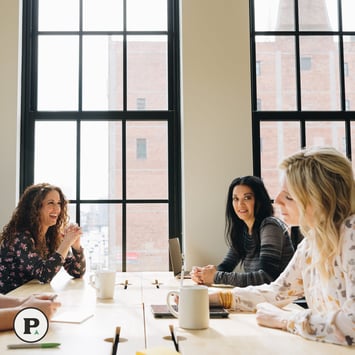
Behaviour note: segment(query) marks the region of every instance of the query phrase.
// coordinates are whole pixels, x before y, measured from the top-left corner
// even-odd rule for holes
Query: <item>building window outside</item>
[[[31,183],[48,182],[60,186],[70,201],[70,218],[81,225],[84,231],[83,241],[91,268],[110,266],[122,271],[169,270],[168,239],[170,235],[181,235],[181,205],[179,172],[180,166],[179,146],[169,148],[169,139],[180,142],[179,122],[179,97],[172,94],[179,92],[177,79],[179,75],[178,46],[178,0],[117,0],[113,1],[55,0],[25,0],[23,4],[24,27],[25,31],[23,53],[24,66],[22,118],[23,144],[21,148],[21,191]],[[150,155],[146,153],[149,140]]]
[[[261,75],[261,63],[260,61],[256,61],[256,75],[259,76]]]
[[[137,98],[136,103],[137,110],[145,110],[146,108],[146,99],[144,98]]]
[[[348,63],[345,62],[344,65],[344,76],[347,77],[349,76],[349,67]]]
[[[144,160],[148,159],[147,158],[147,142],[145,138],[137,138],[136,141],[136,155],[137,159]]]
[[[286,156],[304,147],[321,144],[334,146],[345,154],[351,159],[355,154],[355,128],[354,115],[349,105],[355,98],[355,80],[349,69],[348,63],[355,62],[355,44],[353,40],[355,32],[355,22],[343,14],[355,13],[355,2],[342,0],[327,1],[323,0],[312,1],[304,0],[283,0],[275,1],[251,0],[251,48],[252,68],[254,72],[252,86],[252,109],[254,152],[254,174],[262,177],[273,199],[279,190],[280,172],[277,165]],[[263,63],[263,75],[259,77],[260,63]],[[295,13],[296,3],[298,7]],[[342,10],[339,14],[340,5]]]
[[[312,61],[311,57],[301,57],[300,64],[300,69],[304,71],[311,70],[312,66]]]

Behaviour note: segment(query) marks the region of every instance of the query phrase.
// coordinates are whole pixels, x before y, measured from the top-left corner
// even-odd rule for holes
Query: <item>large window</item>
[[[90,267],[109,266],[121,271],[169,270],[168,237],[181,235],[181,215],[179,78],[179,61],[178,0],[24,0],[23,67],[21,166],[21,190],[32,183],[47,182],[60,186],[70,202],[70,219],[79,223],[84,231],[83,241]]]
[[[355,135],[355,117],[353,112],[355,105],[355,1],[349,0],[250,0],[251,28],[251,43],[253,102],[254,172],[263,178],[273,198],[279,189],[279,178],[278,163],[285,156],[307,146],[332,145],[350,158],[355,156],[355,146],[352,142]]]

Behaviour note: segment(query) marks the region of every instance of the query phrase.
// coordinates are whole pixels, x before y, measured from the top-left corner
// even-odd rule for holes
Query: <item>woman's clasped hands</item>
[[[195,266],[193,267],[191,272],[190,273],[191,279],[198,284],[210,285],[213,284],[215,274],[216,274],[217,270],[215,265],[206,265],[208,266],[201,267]]]

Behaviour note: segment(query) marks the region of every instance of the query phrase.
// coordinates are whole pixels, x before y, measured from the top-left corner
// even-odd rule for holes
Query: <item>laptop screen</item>
[[[180,274],[181,273],[182,265],[182,256],[181,251],[180,242],[178,237],[173,238],[169,239],[169,251],[171,263],[174,275],[176,276]]]

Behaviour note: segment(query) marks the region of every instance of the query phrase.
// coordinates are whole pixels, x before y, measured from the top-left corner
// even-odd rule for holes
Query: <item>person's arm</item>
[[[345,223],[342,239],[343,243],[341,254],[336,263],[337,272],[334,277],[330,282],[331,285],[337,285],[336,290],[337,299],[329,294],[324,301],[330,306],[325,308],[332,311],[316,312],[310,310],[293,315],[287,323],[287,330],[309,339],[345,345],[351,345],[355,344],[355,286],[354,282],[355,276],[355,257],[354,253],[355,247],[354,229],[355,223],[355,215]],[[325,290],[318,289],[320,294],[324,294]],[[316,285],[310,285],[312,288]]]
[[[239,263],[240,261],[241,260],[239,255],[233,248],[229,248],[229,249],[222,262],[218,265],[217,266],[217,271],[232,272]]]
[[[210,294],[210,301],[211,305],[222,305],[223,297],[220,297],[221,293],[230,293],[232,296],[227,308],[239,311],[243,311],[256,312],[258,303],[268,302],[277,306],[282,307],[290,303],[295,300],[304,296],[304,292],[301,272],[305,263],[304,256],[304,248],[306,247],[306,243],[302,243],[286,268],[276,280],[269,284],[265,284],[256,286],[236,287],[232,290],[215,292]]]
[[[1,294],[0,295],[0,309],[3,308],[7,308],[16,307],[20,305],[23,301],[23,299],[16,297],[9,296]]]
[[[84,250],[81,246],[79,250],[72,248],[72,253],[69,254],[66,258],[64,264],[64,268],[68,273],[70,275],[76,278],[80,278],[81,277],[85,274],[86,270],[86,261],[85,257]]]
[[[233,248],[230,248],[227,253],[222,262],[217,266],[213,265],[209,265],[202,267],[194,267],[191,273],[192,280],[199,284],[211,285],[213,283],[222,283],[217,275],[222,274],[226,271],[233,271],[235,267],[236,267],[240,260],[239,254],[234,251]],[[221,269],[223,271],[217,271]]]
[[[19,237],[15,239],[13,247],[16,253],[16,259],[18,260],[19,266],[28,279],[36,279],[41,282],[46,283],[50,282],[60,269],[63,263],[61,255],[55,252],[45,259],[39,253],[35,246],[34,239],[26,234],[24,234]]]
[[[252,257],[248,253],[244,263],[245,268],[245,272],[217,272],[214,281],[216,283],[221,283],[233,285],[239,287],[245,287],[251,285],[259,285],[272,282],[277,278],[292,257],[294,253],[290,238],[287,239],[286,229],[273,218],[268,218],[262,225],[259,232],[260,238],[260,252]]]
[[[1,295],[0,298],[0,331],[9,330],[13,329],[13,322],[18,312],[25,308],[30,307],[37,308],[41,310],[46,315],[48,319],[51,319],[55,312],[62,304],[56,301],[52,301],[52,295],[33,295],[27,298],[22,298],[24,299],[9,296]]]
[[[0,311],[0,331],[9,330],[11,330],[13,327],[13,321],[20,309],[21,308],[14,307],[12,308],[1,308]]]
[[[60,253],[60,254],[64,260],[63,268],[68,272],[68,274],[76,278],[79,278],[83,276],[86,270],[86,261],[85,257],[84,250],[81,245],[81,239],[82,231],[80,227],[76,224],[71,224],[65,231],[63,235],[62,241],[56,252]]]

